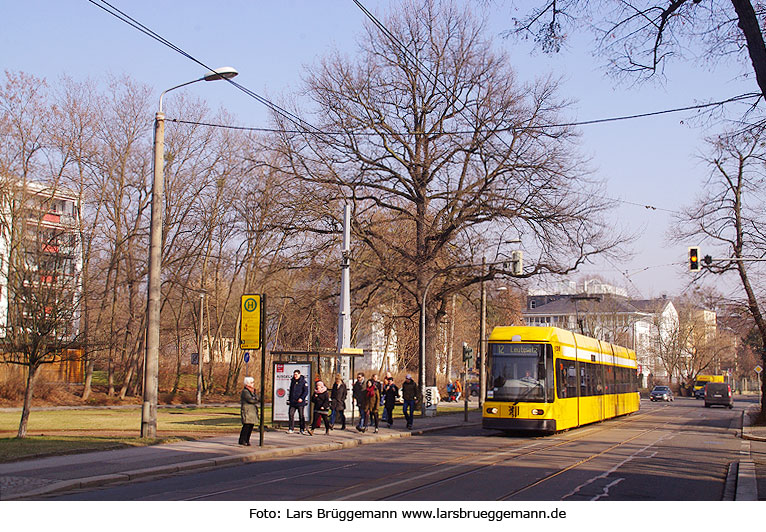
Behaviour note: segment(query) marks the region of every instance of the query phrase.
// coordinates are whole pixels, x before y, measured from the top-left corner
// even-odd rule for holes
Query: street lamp
[[[161,285],[160,275],[161,269],[162,235],[162,207],[164,192],[164,114],[162,110],[163,97],[168,92],[187,85],[201,81],[212,81],[234,78],[238,73],[233,67],[223,67],[208,72],[202,77],[170,88],[162,92],[159,101],[159,109],[155,116],[154,133],[154,162],[150,234],[150,246],[147,289],[148,293],[147,312],[147,325],[141,431],[141,438],[155,438],[157,430],[158,378]]]

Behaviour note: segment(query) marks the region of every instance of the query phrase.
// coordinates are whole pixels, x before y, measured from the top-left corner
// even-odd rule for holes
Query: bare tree
[[[744,303],[753,319],[761,338],[762,345],[766,345],[766,321],[761,306],[764,294],[762,281],[764,272],[761,262],[751,262],[747,259],[763,259],[766,255],[766,233],[764,233],[766,205],[762,192],[766,183],[764,140],[765,130],[758,128],[744,134],[720,137],[710,141],[711,154],[707,159],[711,172],[701,196],[678,217],[679,226],[675,237],[681,240],[693,238],[705,245],[718,260],[703,269],[701,276],[735,273],[738,277],[744,293]],[[766,367],[766,351],[761,352],[761,362]]]
[[[414,312],[428,284],[437,277],[429,302],[426,369],[427,382],[434,382],[434,334],[452,294],[498,273],[497,269],[452,271],[455,264],[475,261],[505,241],[521,236],[530,264],[524,275],[571,271],[593,255],[613,249],[622,236],[607,236],[603,222],[604,206],[591,195],[597,185],[586,178],[584,163],[575,150],[575,132],[560,123],[566,104],[556,97],[556,83],[549,78],[528,84],[519,82],[505,55],[494,51],[481,23],[470,12],[445,2],[408,2],[384,22],[390,34],[368,25],[357,60],[347,60],[338,54],[327,58],[308,74],[306,91],[317,107],[306,121],[315,126],[294,134],[295,127],[278,118],[285,131],[278,140],[288,170],[307,193],[334,205],[341,199],[353,203],[353,233],[375,255],[378,274],[410,297],[409,308]],[[406,243],[399,235],[412,235]]]
[[[664,76],[668,65],[675,60],[693,59],[708,62],[738,60],[744,63],[749,59],[761,96],[766,95],[766,48],[763,37],[764,5],[750,0],[657,0],[645,2],[618,0],[540,0],[531,4],[525,1],[522,15],[512,19],[513,27],[506,33],[534,39],[544,52],[559,52],[565,45],[568,36],[576,29],[589,26],[595,34],[597,53],[605,58],[607,72],[615,75],[645,78],[657,75]]]

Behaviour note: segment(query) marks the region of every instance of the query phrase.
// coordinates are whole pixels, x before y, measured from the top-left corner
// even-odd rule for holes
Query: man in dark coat
[[[384,420],[391,429],[393,422],[393,412],[398,394],[398,388],[394,383],[393,377],[386,377],[384,388]]]
[[[420,392],[418,385],[413,380],[411,375],[407,373],[406,378],[401,387],[403,402],[403,413],[407,424],[407,428],[411,429],[413,424],[414,412],[416,402],[419,398]]]
[[[341,424],[340,430],[345,430],[346,421],[345,414],[345,403],[347,395],[347,387],[340,375],[336,375],[334,383],[331,392],[331,403],[332,413],[330,419],[330,424],[333,428],[337,417],[340,420]]]
[[[304,409],[306,405],[306,401],[308,394],[308,386],[305,377],[301,375],[299,370],[296,369],[290,382],[290,386],[288,398],[289,410],[288,409],[289,425],[288,433],[294,433],[294,417],[297,410],[299,420],[300,434],[306,434],[305,419]]]

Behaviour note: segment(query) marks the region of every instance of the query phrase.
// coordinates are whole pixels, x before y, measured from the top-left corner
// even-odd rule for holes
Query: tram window
[[[556,391],[558,398],[577,397],[577,376],[575,362],[560,359],[556,359]]]

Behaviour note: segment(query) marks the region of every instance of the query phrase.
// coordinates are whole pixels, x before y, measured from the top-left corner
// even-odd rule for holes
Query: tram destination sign
[[[518,355],[537,356],[539,353],[540,344],[504,344],[494,344],[493,354],[506,355],[511,354]]]

